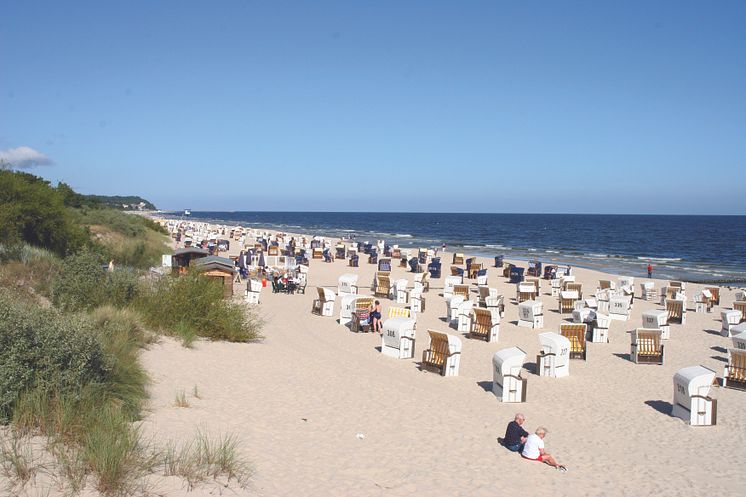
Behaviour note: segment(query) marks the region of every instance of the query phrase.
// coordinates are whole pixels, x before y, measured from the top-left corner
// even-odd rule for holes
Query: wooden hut
[[[233,283],[236,273],[234,262],[230,259],[217,256],[208,256],[194,260],[193,268],[200,272],[202,276],[213,279],[218,280],[223,288],[224,297],[229,298],[233,296]]]
[[[209,256],[209,252],[205,249],[194,247],[187,247],[175,250],[171,258],[172,264],[172,270],[174,274],[181,274],[185,273],[192,263],[192,261]]]

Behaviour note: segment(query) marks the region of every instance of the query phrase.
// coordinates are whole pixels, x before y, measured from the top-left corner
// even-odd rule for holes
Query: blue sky
[[[23,157],[27,148],[43,156],[30,171],[87,193],[140,194],[163,208],[209,210],[323,210],[476,212],[703,213],[746,214],[746,1],[681,1],[609,2],[592,0],[529,2],[504,1],[172,2],[2,2],[0,14],[0,155]]]

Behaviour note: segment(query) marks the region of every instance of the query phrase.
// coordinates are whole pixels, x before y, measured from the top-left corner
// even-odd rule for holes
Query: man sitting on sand
[[[562,471],[567,471],[566,467],[559,465],[553,456],[552,456],[544,450],[544,442],[543,440],[546,435],[547,431],[544,427],[538,427],[535,432],[527,437],[523,450],[521,454],[523,458],[535,461],[543,462]]]
[[[517,413],[513,421],[510,422],[507,426],[504,438],[498,441],[509,450],[513,452],[520,452],[523,450],[526,439],[529,435],[522,427],[522,426],[525,421],[525,416],[521,413]]]

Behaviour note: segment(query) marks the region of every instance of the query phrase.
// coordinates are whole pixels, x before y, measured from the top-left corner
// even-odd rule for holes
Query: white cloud
[[[5,150],[0,150],[0,164],[10,166],[11,168],[26,169],[37,166],[52,165],[53,161],[46,155],[27,146],[22,146]]]

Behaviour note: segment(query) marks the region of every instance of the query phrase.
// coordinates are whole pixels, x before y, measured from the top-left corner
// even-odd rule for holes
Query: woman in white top
[[[562,471],[566,471],[565,467],[558,464],[554,457],[544,450],[544,438],[548,432],[544,427],[540,427],[536,429],[535,433],[528,436],[521,454],[523,458],[535,461],[543,462]]]

